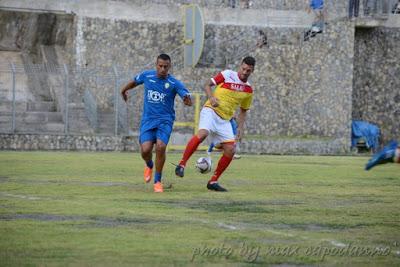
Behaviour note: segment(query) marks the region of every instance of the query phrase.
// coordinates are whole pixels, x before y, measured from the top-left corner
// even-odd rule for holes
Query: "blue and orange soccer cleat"
[[[152,168],[150,168],[146,166],[145,165],[144,174],[144,179],[145,183],[149,183],[151,181],[152,177]]]
[[[368,162],[365,167],[365,170],[369,170],[377,165],[387,163],[395,161],[394,160],[395,153],[398,146],[398,143],[395,141],[391,141],[390,143],[381,150],[373,155],[373,156]]]
[[[163,186],[161,182],[157,182],[156,184],[155,182],[153,189],[154,187],[154,192],[157,193],[162,193],[163,191]]]

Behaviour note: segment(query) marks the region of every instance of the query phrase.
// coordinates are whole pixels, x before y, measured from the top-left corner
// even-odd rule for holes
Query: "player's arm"
[[[204,90],[207,96],[210,101],[210,102],[213,107],[217,107],[219,105],[218,100],[215,96],[214,98],[212,87],[216,86],[215,85],[213,81],[214,80],[210,80],[205,83],[205,85]]]
[[[192,101],[191,96],[190,94],[186,94],[183,98],[183,100],[184,104],[188,106],[192,106]]]
[[[247,113],[247,109],[240,108],[240,111],[237,117],[238,128],[237,129],[237,134],[236,139],[240,142],[244,134],[244,124],[246,117]]]
[[[309,14],[311,11],[310,0],[305,0],[306,10]]]
[[[132,80],[124,86],[121,91],[121,95],[125,102],[128,100],[128,91],[132,89],[137,86],[136,82],[133,80]]]
[[[192,102],[191,95],[189,91],[181,81],[177,81],[177,85],[176,90],[177,94],[180,96],[183,101],[184,104],[188,106],[192,106]]]

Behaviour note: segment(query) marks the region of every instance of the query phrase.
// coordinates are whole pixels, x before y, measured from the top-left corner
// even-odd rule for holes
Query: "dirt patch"
[[[10,182],[25,184],[52,185],[79,185],[88,186],[109,187],[117,186],[132,187],[136,187],[139,186],[132,183],[123,182],[101,181],[90,181],[84,182],[78,181],[74,181],[52,180],[37,180],[25,178],[11,179],[10,179],[6,177],[5,177],[4,181],[2,181],[0,177],[0,182]]]
[[[8,182],[10,180],[9,177],[1,176],[0,177],[0,183]]]
[[[274,206],[286,206],[299,205],[304,203],[302,202],[286,200],[278,200],[256,201],[243,201],[211,200],[196,200],[186,201],[164,200],[160,201],[154,200],[149,201],[143,201],[148,203],[151,202],[155,203],[155,205],[163,205],[172,206],[175,208],[185,208],[194,209],[205,210],[209,212],[237,212],[260,213],[267,213],[276,212]]]
[[[167,223],[170,221],[162,220],[155,220],[148,218],[134,218],[120,217],[112,218],[114,217],[96,216],[65,215],[43,214],[0,214],[0,221],[27,220],[32,220],[46,222],[57,222],[70,221],[77,222],[80,227],[114,227],[134,225],[161,224]]]

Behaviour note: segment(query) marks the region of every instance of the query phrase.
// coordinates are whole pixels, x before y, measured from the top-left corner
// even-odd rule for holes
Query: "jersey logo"
[[[171,86],[170,85],[167,81],[167,83],[165,83],[165,89],[167,89]]]
[[[166,95],[166,94],[158,92],[159,91],[148,90],[147,98],[149,102],[154,103],[164,103],[164,99]]]
[[[238,91],[244,91],[245,86],[237,84],[232,83],[231,85],[231,89]]]

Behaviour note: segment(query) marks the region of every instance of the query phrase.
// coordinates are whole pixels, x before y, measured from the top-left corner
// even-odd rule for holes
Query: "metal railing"
[[[362,0],[362,8],[363,12],[362,12],[361,16],[373,16],[371,17],[378,16],[386,16],[390,14],[397,14],[396,10],[400,8],[398,0]]]
[[[127,135],[132,132],[137,132],[139,128],[143,102],[143,92],[141,88],[130,91],[130,97],[126,103],[122,98],[120,90],[133,76],[146,68],[137,68],[131,71],[123,71],[121,67],[115,66],[108,68],[73,68],[67,65],[57,66],[52,66],[44,64],[12,64],[7,65],[0,65],[0,133],[60,134],[60,135],[83,134],[116,135]],[[202,82],[185,83],[190,92],[202,91]],[[193,115],[180,111],[181,119]],[[35,82],[31,82],[30,79],[39,79]],[[183,66],[179,60],[176,65]],[[181,100],[177,96],[177,102]]]
[[[57,66],[45,64],[17,64],[12,63],[8,65],[0,64],[0,133],[40,133],[75,134],[94,133],[120,135],[128,132],[128,119],[127,105],[120,96],[121,82],[125,83],[131,78],[130,74],[118,73],[116,67],[109,69],[72,68],[67,65]],[[113,114],[114,120],[103,121],[103,129],[99,133],[99,114],[101,112]],[[49,106],[54,106],[54,109],[49,110]],[[112,106],[114,111],[109,111]]]
[[[97,130],[98,126],[97,106],[97,104],[96,100],[94,96],[89,89],[86,89],[84,95],[83,100],[85,105],[85,109],[86,115],[89,121],[90,125],[93,129]]]

